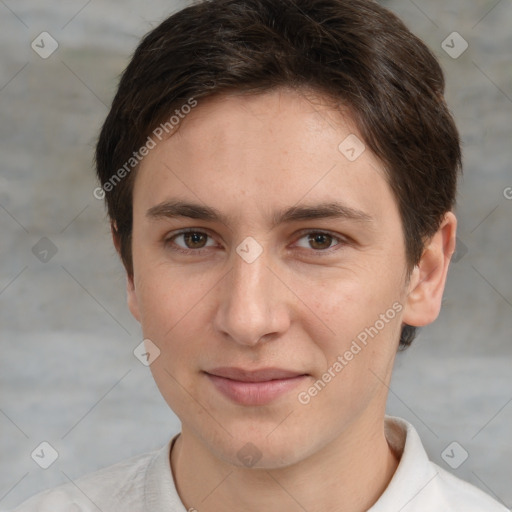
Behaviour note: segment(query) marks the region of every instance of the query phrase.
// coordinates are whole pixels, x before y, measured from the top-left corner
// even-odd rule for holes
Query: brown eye
[[[165,246],[180,252],[188,253],[201,252],[202,249],[207,249],[215,245],[215,243],[211,236],[204,232],[195,230],[187,230],[173,235],[165,240]],[[207,243],[210,238],[211,242]]]
[[[190,232],[188,233],[183,233],[182,235],[185,242],[187,248],[194,249],[202,248],[205,244],[208,237],[204,233],[196,232]]]
[[[329,249],[333,240],[333,238],[331,235],[323,233],[313,233],[308,235],[308,243],[310,243],[312,248],[316,250],[322,250]]]
[[[319,253],[326,252],[337,245],[343,245],[344,241],[342,238],[332,235],[326,232],[316,231],[311,231],[303,234],[297,243],[298,246],[305,249],[309,249]]]

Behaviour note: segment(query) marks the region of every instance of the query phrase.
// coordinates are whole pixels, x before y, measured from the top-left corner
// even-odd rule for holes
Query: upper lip
[[[246,370],[241,368],[231,367],[218,367],[205,372],[209,374],[243,382],[263,382],[272,380],[292,378],[306,374],[302,372],[277,368],[267,368],[252,370]]]

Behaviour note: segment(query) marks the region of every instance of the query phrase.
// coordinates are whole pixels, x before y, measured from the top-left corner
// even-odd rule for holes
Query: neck
[[[249,512],[307,511],[358,512],[369,509],[378,499],[389,483],[398,465],[398,459],[389,446],[385,437],[383,420],[366,424],[354,423],[333,441],[311,456],[289,466],[270,469],[252,469],[235,466],[217,458],[185,427],[176,441],[171,454],[171,465],[178,493],[188,510],[196,509],[201,512],[212,512],[220,510],[243,510]]]

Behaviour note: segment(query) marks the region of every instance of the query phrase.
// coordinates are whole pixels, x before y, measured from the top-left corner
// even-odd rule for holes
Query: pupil
[[[192,238],[192,244],[195,245],[199,243],[200,245],[200,239],[203,235],[199,233],[190,233],[186,234],[187,241],[190,241]]]
[[[323,245],[325,246],[325,241],[327,241],[327,248],[330,244],[329,240],[331,236],[323,234],[318,234],[315,236],[311,235],[311,236],[313,239],[312,241],[316,244]],[[324,243],[322,244],[322,240],[324,240]]]

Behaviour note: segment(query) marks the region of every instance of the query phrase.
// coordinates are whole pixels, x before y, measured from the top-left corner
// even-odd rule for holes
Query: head
[[[392,14],[370,0],[215,0],[198,3],[171,16],[143,39],[123,75],[97,145],[97,171],[102,186],[96,195],[105,197],[115,245],[127,271],[129,308],[142,325],[143,334],[162,351],[151,367],[160,390],[177,415],[200,436],[205,434],[216,453],[229,459],[227,435],[250,434],[275,460],[291,462],[286,440],[311,454],[367,410],[382,411],[385,404],[385,387],[397,349],[410,345],[416,329],[433,321],[438,315],[450,256],[454,249],[456,220],[452,213],[461,161],[459,135],[443,98],[444,80],[440,66],[427,47]],[[289,393],[264,406],[235,405],[217,393],[205,372],[219,366],[262,368],[277,365],[302,372],[307,376],[297,390],[306,393],[293,403],[299,422],[283,427],[269,439],[267,434],[283,415],[283,405],[291,406]],[[208,403],[218,422],[193,419],[205,415],[198,403]],[[314,409],[329,416],[325,422],[308,423]],[[336,411],[324,412],[334,402],[341,405]],[[205,421],[213,423],[207,435]]]

